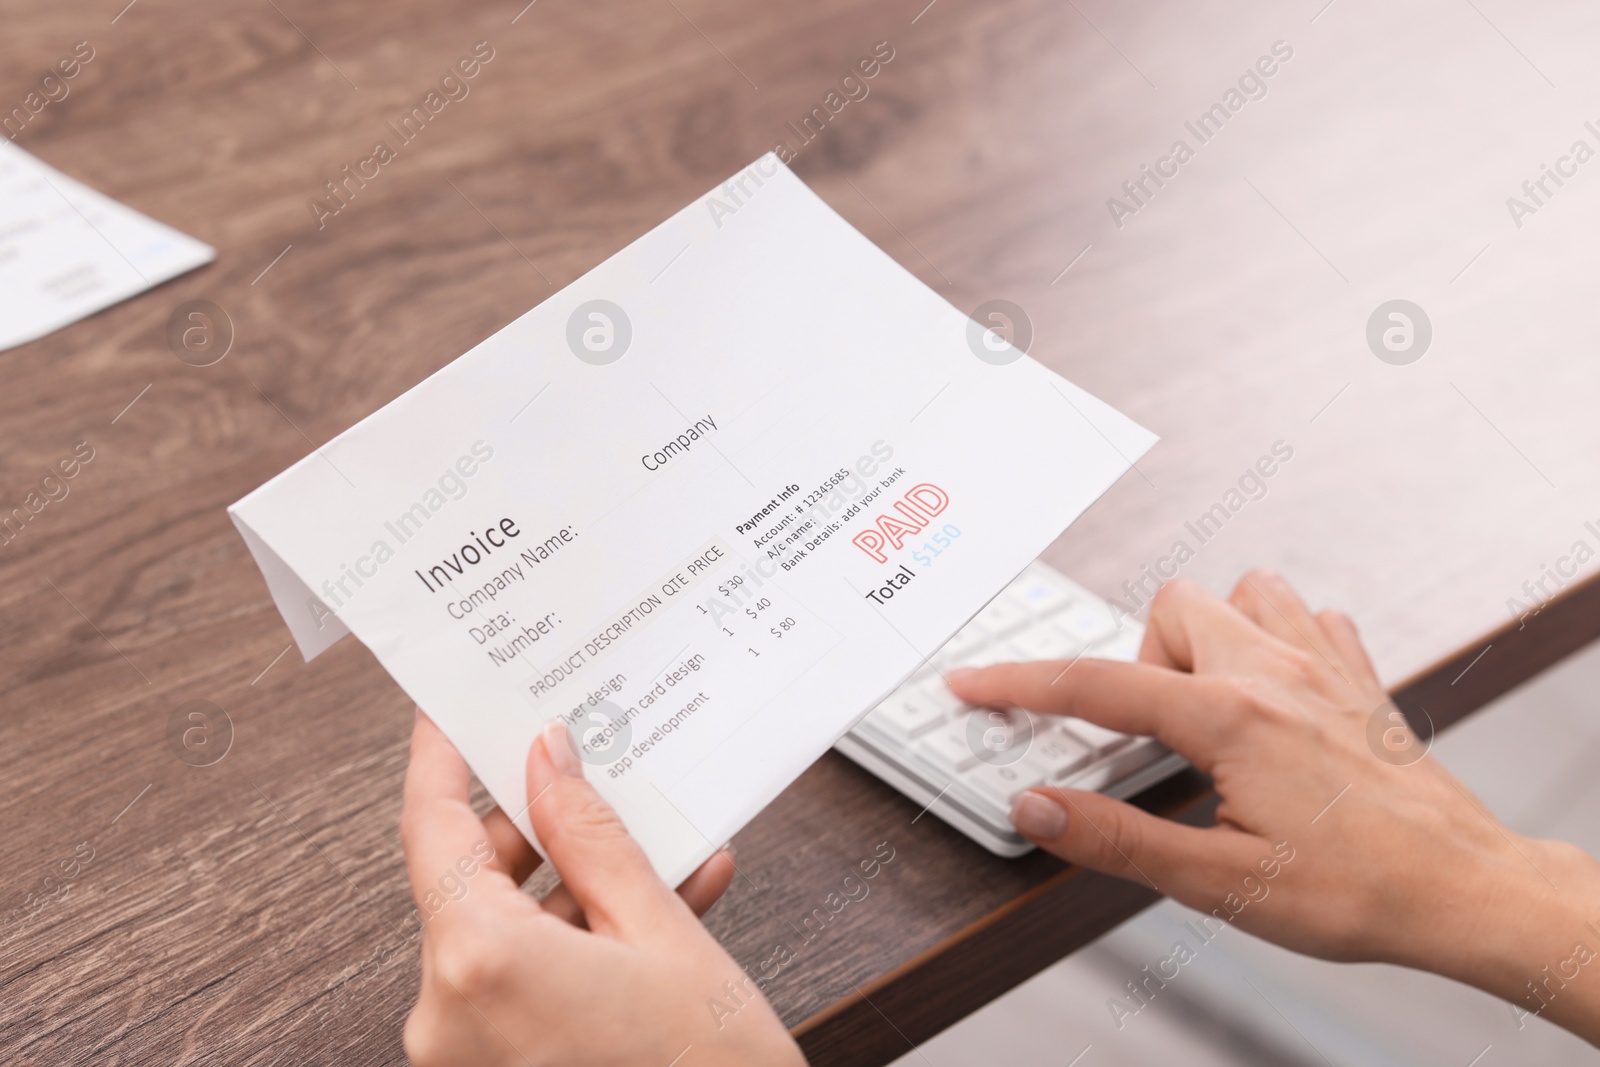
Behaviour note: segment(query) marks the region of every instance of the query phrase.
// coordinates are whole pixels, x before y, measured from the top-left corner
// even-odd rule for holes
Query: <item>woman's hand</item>
[[[421,992],[405,1028],[406,1053],[418,1067],[441,1065],[681,1065],[804,1065],[804,1059],[753,982],[705,930],[696,917],[722,895],[734,873],[730,854],[718,852],[674,893],[659,879],[610,806],[582,776],[582,766],[559,722],[534,743],[527,758],[529,816],[563,881],[542,904],[519,888],[540,860],[499,808],[481,820],[469,806],[469,769],[442,733],[419,709],[415,724],[401,829],[412,887],[424,925]]]
[[[1217,826],[1197,830],[1097,794],[1046,787],[1021,795],[1011,813],[1019,832],[1065,860],[1150,885],[1182,903],[1295,950],[1335,960],[1380,960],[1435,971],[1478,986],[1597,1041],[1600,1027],[1600,865],[1572,845],[1526,838],[1507,829],[1421,747],[1381,685],[1350,619],[1336,612],[1313,614],[1286,582],[1272,573],[1252,572],[1224,603],[1184,580],[1165,585],[1153,605],[1138,664],[1095,660],[1000,665],[950,674],[951,689],[969,703],[1075,716],[1127,733],[1154,735],[1213,778],[1221,799]]]

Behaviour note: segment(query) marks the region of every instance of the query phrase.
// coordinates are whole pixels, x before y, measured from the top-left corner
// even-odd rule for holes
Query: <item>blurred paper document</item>
[[[670,882],[680,881],[827,750],[852,724],[914,672],[1154,443],[1153,435],[976,324],[870,243],[770,154],[236,504],[231,511],[302,651],[310,657],[352,631],[445,732],[530,840],[524,758],[544,723],[564,719],[593,780]]]
[[[213,248],[145,216],[56,171],[10,142],[0,142],[0,351],[25,343],[213,260]]]

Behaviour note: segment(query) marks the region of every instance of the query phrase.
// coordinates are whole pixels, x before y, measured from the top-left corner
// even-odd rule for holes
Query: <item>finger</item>
[[[1147,626],[1142,638],[1137,660],[1143,662],[1173,670],[1180,669],[1178,664],[1172,659],[1164,644],[1160,631],[1156,626]]]
[[[489,840],[495,851],[495,858],[489,866],[506,874],[520,887],[541,864],[542,859],[502,809],[497,805],[488,812],[482,820],[489,836]]]
[[[724,894],[736,872],[733,857],[734,851],[731,844],[717,852],[691,874],[676,890],[696,916],[702,916]],[[586,918],[565,883],[558,883],[546,896],[541,903],[545,910],[579,928],[587,928]]]
[[[1282,576],[1268,569],[1256,568],[1243,575],[1229,597],[1229,603],[1263,630],[1293,647],[1326,657],[1330,651],[1325,636],[1302,598]]]
[[[1012,821],[1020,833],[1049,852],[1071,863],[1147,885],[1181,902],[1204,909],[1212,907],[1240,872],[1248,873],[1258,858],[1271,849],[1257,836],[1227,827],[1195,828],[1167,820],[1101,794],[1049,787],[1019,794],[1012,807]]]
[[[965,702],[979,706],[1020,707],[1040,714],[1075,716],[1119,732],[1156,737],[1203,769],[1237,721],[1238,697],[1228,683],[1214,678],[1196,676],[1146,663],[1081,658],[1077,660],[998,664],[983,668],[951,671],[946,679],[953,693]]]
[[[1242,664],[1261,643],[1260,629],[1233,607],[1193,582],[1179,578],[1162,585],[1152,600],[1144,645],[1150,652],[1141,651],[1141,659],[1196,673],[1225,671]]]
[[[587,924],[582,910],[566,885],[558,882],[540,903],[543,909],[579,929],[587,929]]]
[[[590,929],[604,933],[636,931],[665,920],[675,912],[673,895],[656,874],[644,852],[628,832],[614,810],[583,776],[583,766],[564,723],[558,719],[551,723],[529,749],[527,764],[530,820],[554,867],[585,915]]]
[[[725,893],[736,872],[733,848],[731,844],[717,851],[689,876],[677,889],[677,893],[689,906],[696,916],[703,916]]]
[[[405,779],[401,834],[414,899],[426,913],[434,910],[426,898],[436,895],[440,879],[456,871],[464,859],[486,865],[492,864],[489,832],[470,805],[470,770],[444,734],[419,708],[415,716],[410,759]],[[479,894],[469,894],[464,900],[474,900]]]
[[[1314,617],[1331,647],[1350,669],[1374,684],[1378,684],[1378,674],[1362,641],[1353,619],[1345,613],[1334,610],[1324,610]]]

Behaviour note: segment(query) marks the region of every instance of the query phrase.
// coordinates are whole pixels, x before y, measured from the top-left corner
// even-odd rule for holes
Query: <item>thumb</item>
[[[1249,873],[1258,857],[1271,849],[1256,836],[1222,826],[1200,829],[1173,822],[1098,793],[1049,787],[1022,792],[1013,803],[1011,818],[1018,832],[1054,855],[1075,864],[1149,886],[1156,891],[1201,910],[1211,907],[1240,875]]]
[[[570,739],[566,725],[558,719],[549,724],[529,749],[527,768],[530,823],[559,875],[588,922],[589,928],[598,933],[630,934],[688,913],[683,904],[658,877],[645,854],[611,806],[583,776],[583,764]]]

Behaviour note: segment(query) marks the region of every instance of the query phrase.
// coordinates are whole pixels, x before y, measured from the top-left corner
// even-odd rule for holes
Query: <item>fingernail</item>
[[[1067,815],[1063,808],[1051,800],[1035,792],[1029,791],[1019,795],[1012,805],[1011,820],[1018,832],[1029,838],[1052,840],[1059,838],[1067,828]]]
[[[948,686],[952,688],[970,681],[978,672],[976,668],[957,668],[948,672],[945,677]]]
[[[570,777],[582,777],[582,764],[572,744],[568,728],[562,720],[556,719],[547,724],[541,735],[548,756],[552,765],[559,774]]]
[[[736,858],[737,850],[733,842],[729,841],[722,846],[720,851],[726,852],[731,859]]]

